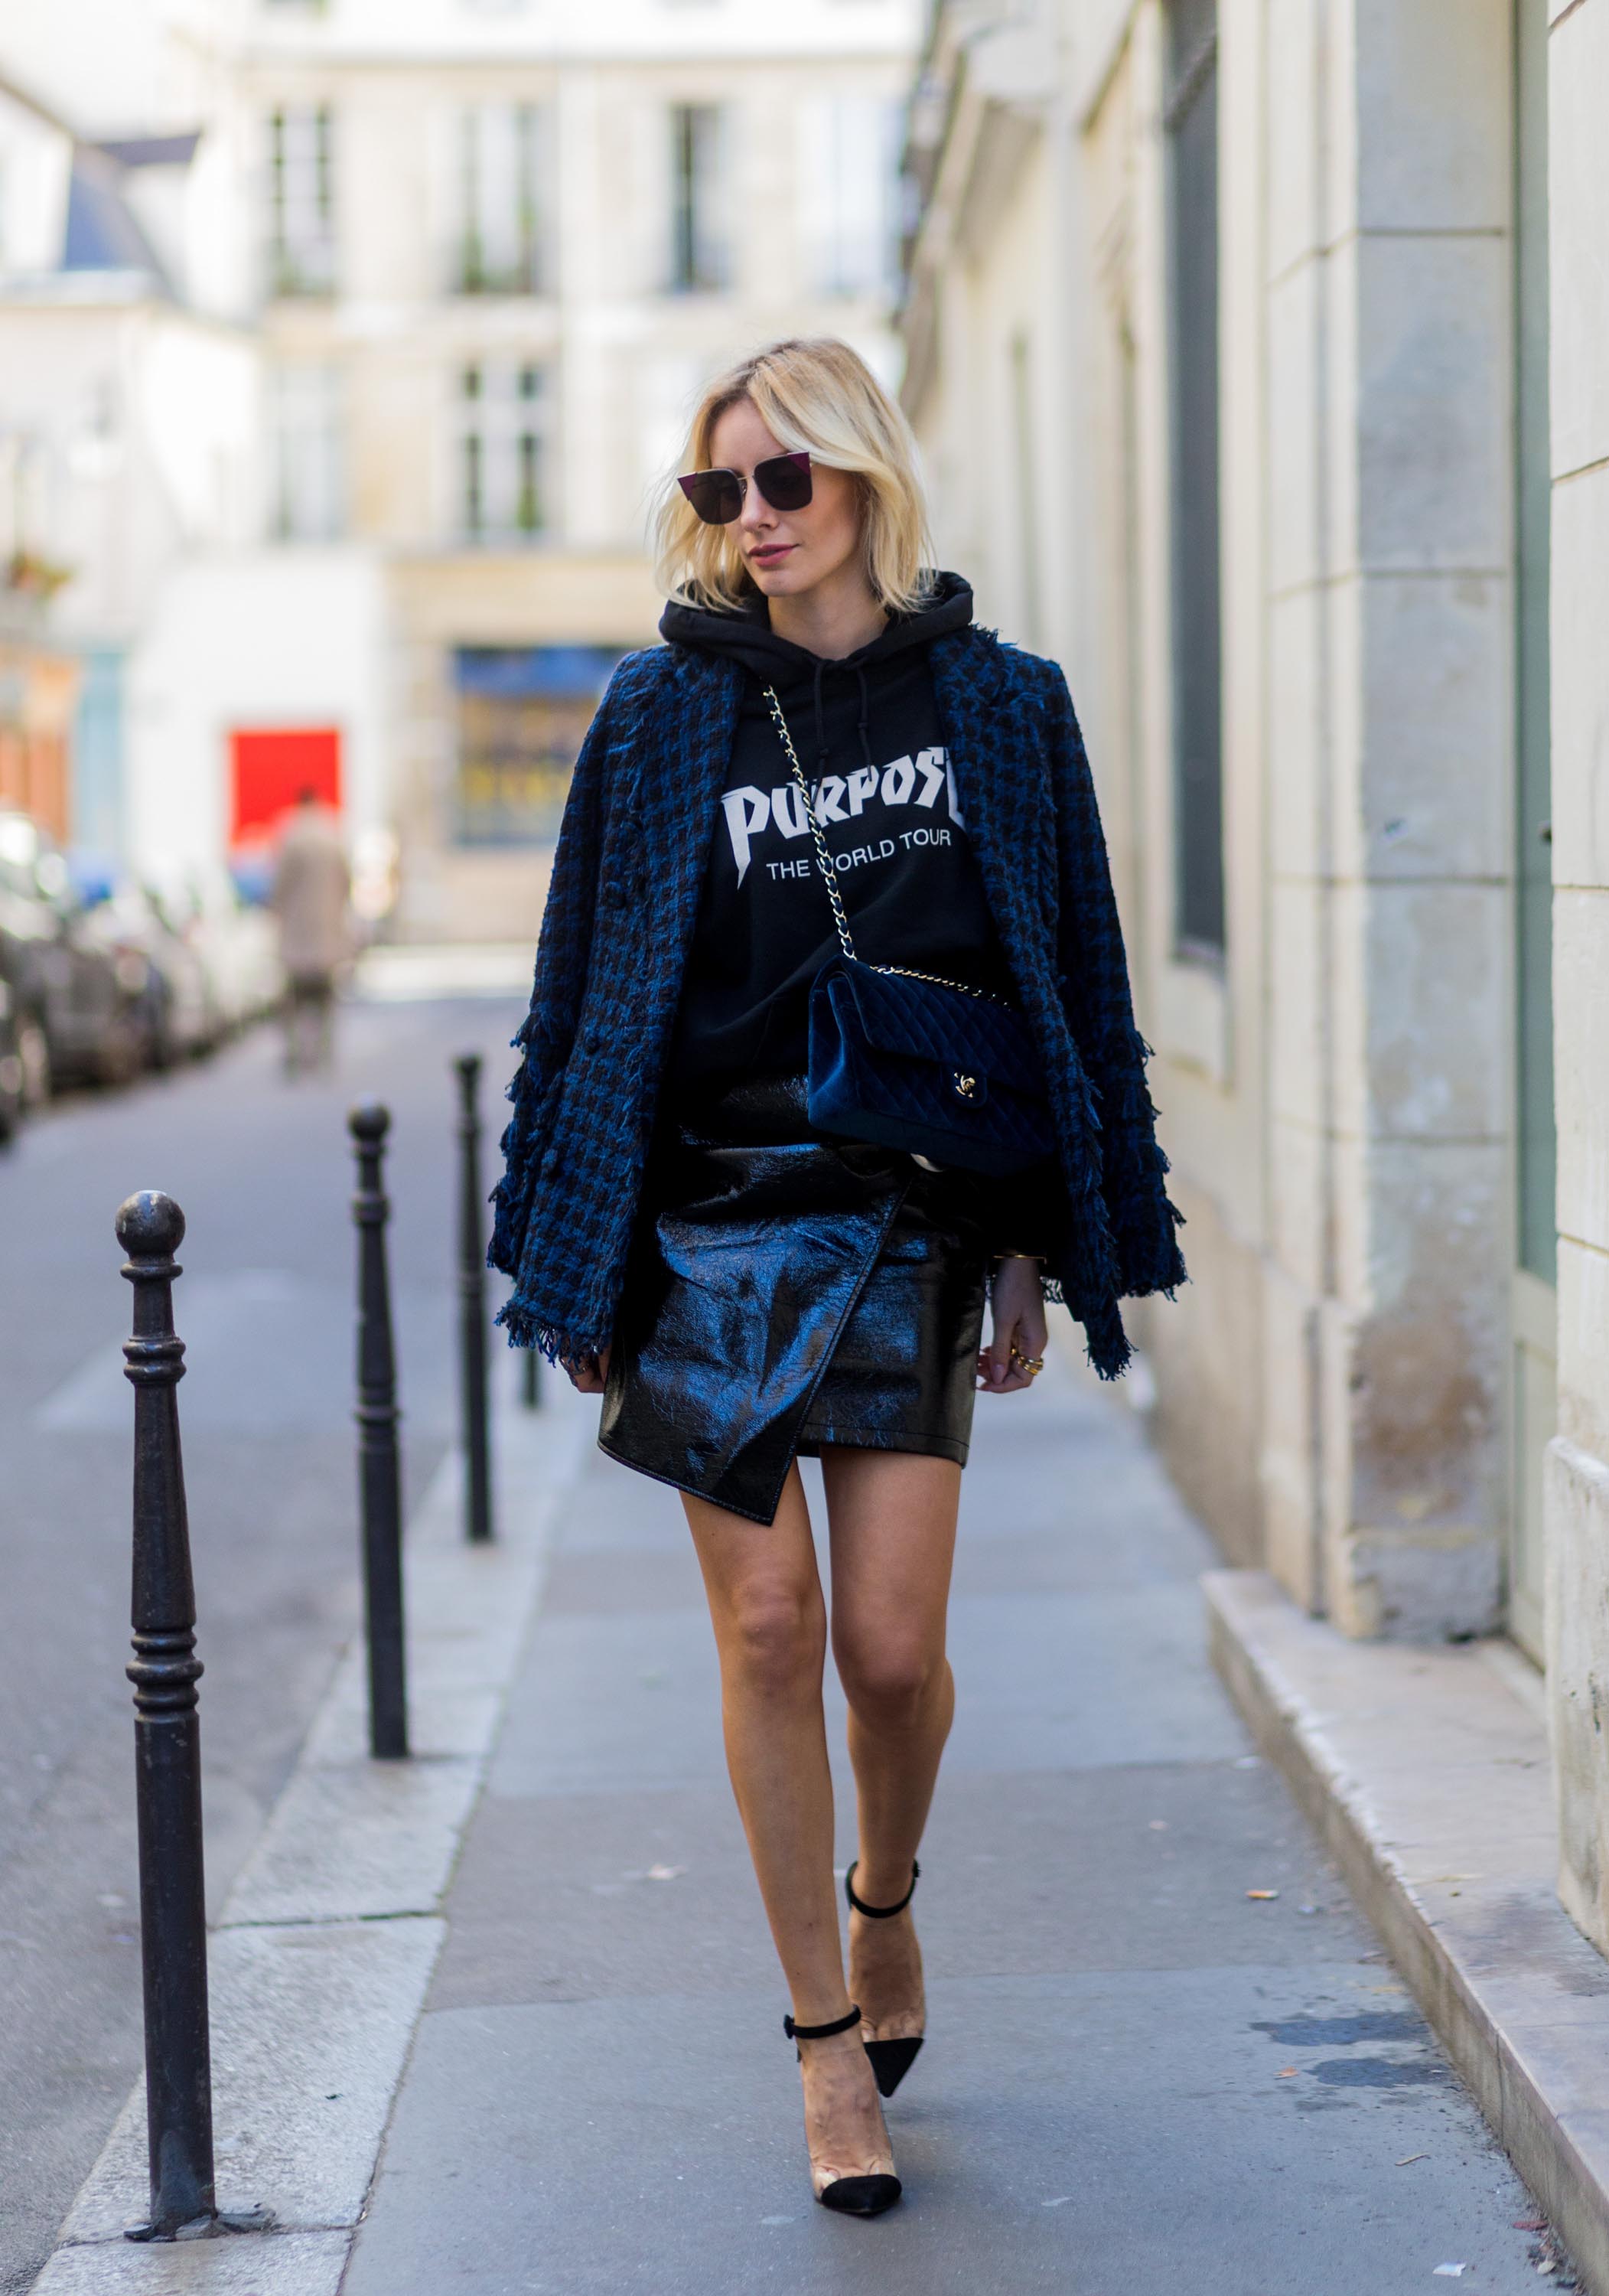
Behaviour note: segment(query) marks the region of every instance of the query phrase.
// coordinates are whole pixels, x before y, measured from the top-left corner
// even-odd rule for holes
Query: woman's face
[[[755,585],[768,597],[802,595],[857,560],[861,544],[860,506],[855,481],[849,474],[812,463],[813,500],[801,510],[781,512],[764,501],[755,485],[747,484],[739,517],[730,529]],[[711,466],[730,469],[750,481],[755,464],[786,452],[747,397],[723,411],[711,433]]]

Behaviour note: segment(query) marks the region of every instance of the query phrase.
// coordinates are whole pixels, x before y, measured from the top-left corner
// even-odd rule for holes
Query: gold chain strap
[[[764,692],[788,757],[790,769],[800,795],[805,818],[813,843],[818,865],[831,904],[838,938],[844,955],[853,962],[858,962],[836,877],[807,784],[775,688],[768,685]],[[885,975],[911,978],[1011,1009],[1008,999],[949,979],[907,968],[877,964],[869,968]]]

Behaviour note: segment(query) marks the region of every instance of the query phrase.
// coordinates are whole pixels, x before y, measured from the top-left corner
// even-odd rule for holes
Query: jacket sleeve
[[[1144,1070],[1151,1050],[1135,1028],[1127,963],[1091,771],[1066,679],[1058,666],[1047,664],[1048,743],[1056,813],[1059,906],[1058,964],[1063,1001],[1083,1063],[1099,1096],[1103,1186],[1117,1254],[1120,1296],[1138,1297],[1172,1290],[1188,1275],[1174,1232],[1183,1219],[1166,1194],[1167,1160],[1156,1137],[1156,1115]]]
[[[487,1264],[517,1278],[538,1170],[587,986],[606,808],[608,753],[618,709],[618,669],[595,714],[574,767],[564,808],[538,943],[533,989],[527,1015],[512,1041],[523,1057],[506,1091],[513,1109],[501,1143],[505,1168],[491,1196],[495,1213]]]

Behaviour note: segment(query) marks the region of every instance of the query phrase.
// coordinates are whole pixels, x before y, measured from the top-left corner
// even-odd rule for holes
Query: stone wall
[[[1269,1432],[1287,1493],[1310,1461],[1318,1584],[1275,1545],[1270,1557],[1291,1586],[1356,1634],[1435,1635],[1488,1629],[1499,1617],[1503,1524],[1510,1119],[1510,814],[1513,769],[1511,19],[1507,0],[1317,1],[1268,16],[1268,616],[1270,963],[1270,1391],[1286,1399]],[[1300,1399],[1282,1357],[1299,1332],[1307,1393]]]
[[[965,161],[959,148],[987,149],[989,10],[941,9],[933,65],[958,93],[918,250],[916,307],[928,332],[907,401],[931,455],[942,522],[972,551],[984,617],[1065,661],[1091,741],[1153,1071],[1197,1283],[1180,1305],[1139,1317],[1156,1377],[1156,1428],[1179,1480],[1235,1560],[1265,1560],[1297,1599],[1356,1634],[1428,1636],[1482,1632],[1499,1619],[1507,1503],[1513,1007],[1513,0],[1219,0],[1224,826],[1229,939],[1221,971],[1180,961],[1174,941],[1169,573],[1171,491],[1163,11],[1158,0],[1050,0],[1008,12],[1017,54],[1037,36],[1040,66],[993,96],[1025,157],[1009,180]],[[977,439],[1003,439],[1000,371],[1012,328],[1032,323],[1049,406],[1039,618],[1024,599],[1010,518],[977,496]]]
[[[1601,1949],[1609,1950],[1609,267],[1605,261],[1609,170],[1603,116],[1609,86],[1609,0],[1552,0],[1549,71],[1551,250],[1553,844],[1559,1255],[1559,1433],[1549,1452],[1546,1521],[1548,1677],[1561,1824],[1561,1895],[1572,1917]]]

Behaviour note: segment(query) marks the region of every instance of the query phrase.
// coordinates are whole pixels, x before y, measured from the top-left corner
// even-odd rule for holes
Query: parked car
[[[146,982],[139,1001],[146,1062],[158,1070],[213,1048],[226,1026],[188,919],[151,885],[117,865],[78,852],[69,858],[75,889],[83,905],[85,937],[110,953],[132,980],[143,965]]]
[[[11,971],[11,960],[5,945],[0,941],[0,1145],[11,1139],[26,1107],[25,1070],[20,1031],[20,1008]]]
[[[138,949],[112,945],[88,929],[88,915],[73,886],[66,859],[38,825],[20,811],[0,810],[0,961],[12,1012],[8,1026],[13,1057],[21,1063],[17,1092],[24,1107],[45,1099],[53,1083],[65,1081],[123,1082],[137,1073],[150,1054],[150,964]]]
[[[185,939],[201,961],[219,1031],[234,1030],[262,1017],[278,1003],[284,987],[273,916],[245,900],[228,871],[220,865],[192,865],[151,872],[146,885],[168,925]]]
[[[211,914],[226,918],[230,972],[242,1024],[257,1021],[278,1010],[285,993],[286,980],[279,952],[279,931],[276,918],[265,902],[253,899],[228,869],[220,865],[201,874],[202,901]]]

